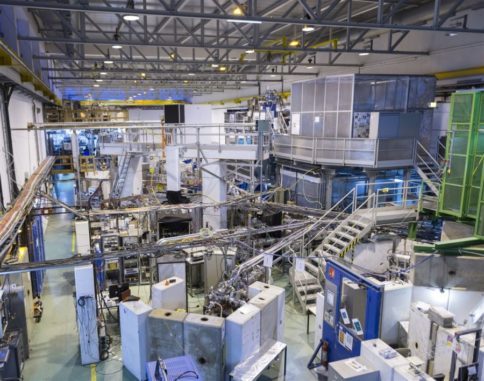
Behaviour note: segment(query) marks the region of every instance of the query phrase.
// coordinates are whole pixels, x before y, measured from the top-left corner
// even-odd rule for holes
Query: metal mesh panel
[[[302,113],[301,116],[300,134],[301,136],[312,137],[314,136],[313,125],[314,118],[314,114],[312,113]]]
[[[471,116],[472,107],[473,99],[473,94],[455,94],[453,101],[452,122],[463,123],[469,123]]]
[[[325,80],[324,78],[320,78],[316,80],[315,97],[315,111],[324,111],[325,90]]]
[[[338,81],[339,83],[338,77],[328,77],[326,80],[326,88],[325,107],[325,111],[337,111],[338,109],[338,88],[339,86]]]
[[[314,111],[315,93],[315,82],[313,81],[305,81],[307,82],[303,82],[302,93],[302,111],[305,112]]]
[[[292,113],[297,113],[301,111],[302,97],[302,83],[293,83],[291,87],[291,109]]]

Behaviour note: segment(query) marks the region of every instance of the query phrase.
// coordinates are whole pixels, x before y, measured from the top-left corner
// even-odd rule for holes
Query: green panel
[[[439,213],[452,215],[461,218],[476,217],[478,206],[480,179],[473,179],[473,172],[480,171],[481,166],[479,161],[481,157],[477,153],[477,148],[481,145],[477,138],[478,124],[475,117],[480,115],[479,110],[481,104],[477,102],[480,98],[478,91],[469,93],[457,93],[452,96],[446,152],[446,166],[442,183],[439,202]]]
[[[476,119],[480,121],[478,128],[478,137],[476,145],[476,157],[477,165],[475,165],[475,171],[480,171],[480,191],[476,221],[474,235],[484,239],[484,163],[484,159],[482,159],[484,156],[484,92],[481,92],[479,102],[479,114]],[[475,183],[473,181],[473,187],[475,187]],[[477,160],[477,158],[481,158],[481,160]]]

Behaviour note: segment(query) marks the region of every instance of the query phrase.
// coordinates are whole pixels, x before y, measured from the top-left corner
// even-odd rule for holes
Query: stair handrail
[[[323,228],[323,229],[316,234],[309,240],[305,243],[302,249],[304,251],[311,242],[326,231],[336,220],[338,220],[341,215],[345,213],[349,206],[352,210],[354,209],[355,195],[356,190],[353,188],[348,192],[334,205],[323,214],[318,220],[323,220],[327,215],[337,210],[335,210],[348,196],[352,195],[352,202],[346,206],[343,210],[339,211],[335,217],[327,224]],[[319,221],[317,220],[314,225]]]
[[[419,154],[418,151],[419,149],[424,152],[427,158],[431,160],[429,161],[436,166],[440,171],[442,168],[442,166],[430,153],[418,140],[417,142],[417,146],[415,162],[418,167],[419,163],[416,159],[418,159],[429,169],[436,178],[440,180],[440,175],[434,171],[430,165],[429,165],[427,160],[425,160],[426,158]]]

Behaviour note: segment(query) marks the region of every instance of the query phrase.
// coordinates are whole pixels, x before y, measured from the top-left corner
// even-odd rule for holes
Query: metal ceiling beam
[[[19,35],[17,40],[44,42],[52,42],[72,44],[84,44],[111,45],[118,44],[128,46],[169,47],[184,48],[201,48],[205,47],[193,43],[189,44],[179,45],[175,43],[166,42],[161,44],[142,41],[133,41],[101,39],[73,39],[58,37],[45,37],[27,36]],[[301,52],[308,53],[319,53],[323,52],[344,53],[357,53],[368,52],[368,50],[362,49],[352,49],[348,50],[336,49],[332,47],[322,48],[300,47],[287,47],[279,46],[269,47],[256,45],[251,47],[252,49],[289,53],[297,53]],[[375,49],[370,52],[374,54],[413,55],[429,55],[429,52],[421,51],[391,51],[384,49]],[[215,49],[246,50],[247,46],[243,45],[225,44],[208,45],[207,47]]]
[[[173,65],[187,64],[208,65],[215,63],[226,66],[236,66],[259,65],[288,66],[308,66],[308,63],[289,62],[277,62],[257,60],[247,60],[242,62],[229,60],[219,61],[207,61],[204,59],[184,59],[183,61],[173,60],[166,60],[154,58],[132,59],[128,60],[124,59],[119,59],[109,58],[115,63],[139,64],[154,63],[158,63],[166,65],[172,64]],[[34,55],[32,59],[39,60],[72,61],[93,62],[101,62],[107,59],[103,56],[97,57],[74,58],[65,56],[41,55]],[[339,67],[362,67],[362,64],[350,64],[338,63],[333,65],[328,63],[313,63],[309,66],[320,67],[334,66]],[[101,70],[101,66],[94,70],[104,71],[111,71],[110,68],[106,66]],[[42,68],[42,70],[49,70],[49,68]]]
[[[180,11],[167,9],[146,9],[142,8],[130,9],[123,7],[111,7],[95,5],[87,5],[40,1],[14,0],[2,0],[2,5],[6,5],[19,6],[36,9],[70,11],[76,12],[113,13],[119,13],[120,15],[131,14],[155,16],[185,18],[198,20],[202,19],[227,21],[238,17],[228,14],[224,14],[206,13],[205,10],[197,12]],[[266,17],[255,14],[243,16],[243,19],[253,23],[275,24],[310,25],[317,27],[336,27],[356,29],[399,30],[434,31],[465,33],[484,33],[484,28],[467,28],[445,27],[439,26],[436,28],[432,25],[414,25],[386,23],[353,21],[349,22],[340,22],[331,20],[311,19],[310,20],[293,18]],[[203,9],[205,9],[204,2],[202,1]]]
[[[142,82],[146,81],[147,85],[153,87],[156,81],[170,82],[177,83],[181,81],[196,82],[205,82],[203,83],[212,82],[242,82],[244,81],[248,83],[253,82],[282,82],[282,79],[275,78],[270,80],[266,79],[225,79],[208,78],[202,79],[198,79],[194,80],[193,77],[185,77],[177,79],[169,78],[157,78],[147,79],[142,81],[137,77],[130,78],[126,78],[104,79],[105,82],[122,81],[138,81],[137,86],[143,84]],[[53,76],[48,79],[57,80],[71,80],[75,82],[80,81],[88,80],[94,82],[94,78],[90,77],[67,77]]]

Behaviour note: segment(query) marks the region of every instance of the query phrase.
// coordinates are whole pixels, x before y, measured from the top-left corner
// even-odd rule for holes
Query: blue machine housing
[[[360,355],[361,341],[379,337],[381,308],[382,301],[383,287],[377,286],[369,281],[364,275],[360,274],[341,263],[336,260],[328,259],[325,272],[326,277],[325,298],[325,309],[323,325],[323,340],[329,344],[328,357],[329,362],[336,361]],[[352,326],[344,323],[340,313],[344,277],[366,289],[366,302],[365,323],[362,335],[358,335]],[[332,299],[333,305],[330,304]]]
[[[40,262],[45,260],[45,249],[44,244],[43,225],[41,216],[34,216],[31,221],[31,235],[30,246],[29,250],[32,262]],[[45,270],[37,270],[31,272],[32,288],[33,297],[40,296],[42,292]]]

